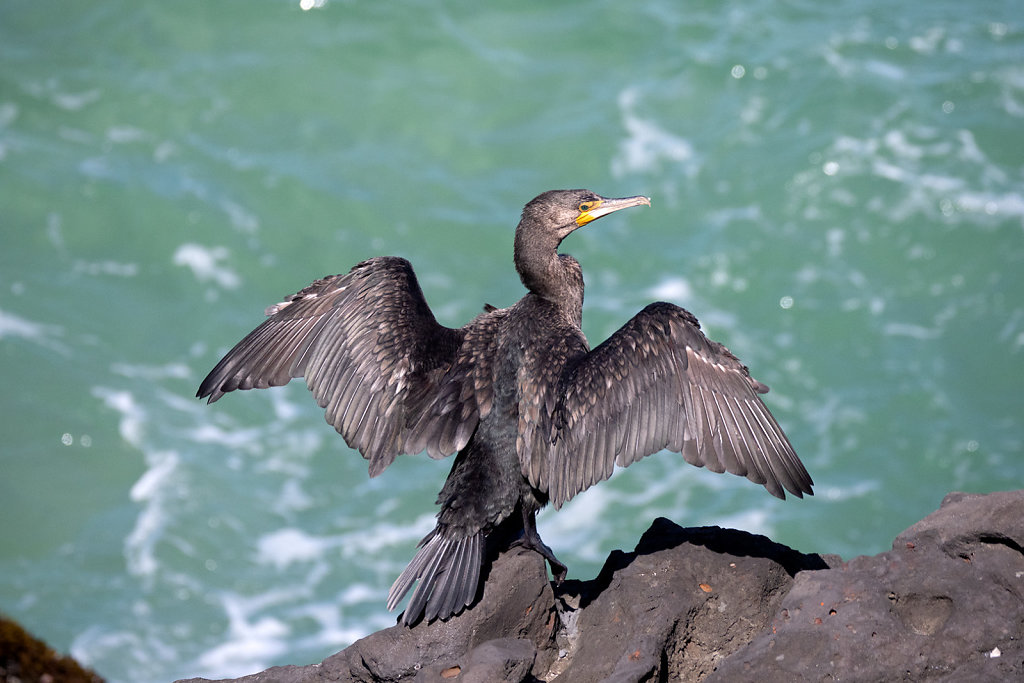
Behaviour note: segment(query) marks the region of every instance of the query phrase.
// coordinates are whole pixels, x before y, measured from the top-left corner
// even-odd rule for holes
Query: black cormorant
[[[419,543],[417,554],[391,587],[387,607],[392,610],[415,585],[402,620],[407,625],[455,615],[475,601],[485,556],[485,540],[507,520],[521,530],[520,542],[545,556],[558,582],[567,571],[536,533],[535,513],[549,502],[557,508],[583,490],[609,477],[616,465],[624,467],[663,449],[679,452],[691,464],[747,477],[776,496],[812,494],[812,481],[784,433],[757,395],[768,391],[728,349],[704,336],[694,315],[668,302],[650,304],[593,350],[580,330],[584,289],[581,267],[573,257],[556,252],[561,241],[576,229],[613,211],[650,203],[648,197],[605,198],[586,190],[547,191],[526,204],[514,238],[514,265],[528,291],[515,305],[500,310],[491,306],[461,329],[449,329],[435,321],[408,260],[394,257],[371,258],[346,273],[323,278],[266,310],[268,319],[236,345],[205,378],[196,394],[213,402],[229,391],[282,385],[301,376],[337,431],[369,461],[369,476],[378,476],[398,455],[426,452],[433,458],[457,455],[438,499],[437,526]]]

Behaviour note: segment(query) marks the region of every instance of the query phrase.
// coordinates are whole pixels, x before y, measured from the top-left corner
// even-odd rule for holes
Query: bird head
[[[621,209],[642,205],[650,205],[650,200],[645,196],[635,196],[620,198],[607,198],[585,189],[554,190],[543,193],[529,202],[523,210],[523,220],[557,236],[560,241],[573,231],[601,217]]]

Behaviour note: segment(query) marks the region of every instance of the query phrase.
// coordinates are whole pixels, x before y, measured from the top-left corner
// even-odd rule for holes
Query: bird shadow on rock
[[[613,551],[594,580],[566,582],[555,589],[563,629],[557,634],[560,656],[551,669],[564,683],[604,680],[631,682],[658,680],[699,681],[723,660],[746,645],[767,626],[799,572],[829,569],[829,560],[818,555],[806,555],[761,536],[742,531],[712,527],[684,528],[664,518],[657,518],[639,540],[633,552]]]
[[[686,545],[704,549],[718,555],[740,558],[760,558],[776,563],[792,578],[800,571],[827,569],[842,562],[840,557],[832,555],[805,554],[763,536],[744,531],[713,526],[705,527],[682,527],[668,519],[659,516],[639,540],[633,551],[612,550],[598,575],[592,580],[567,580],[555,589],[556,596],[579,595],[578,608],[584,608],[611,585],[614,576],[641,558],[668,551],[682,551]]]

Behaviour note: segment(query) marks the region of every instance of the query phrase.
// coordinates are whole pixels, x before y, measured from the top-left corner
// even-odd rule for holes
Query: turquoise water
[[[297,1],[33,3],[9,0],[0,7],[0,354],[4,448],[0,460],[0,609],[113,681],[166,681],[176,677],[241,675],[275,664],[314,662],[395,619],[383,609],[386,590],[432,522],[433,501],[450,463],[405,457],[372,482],[301,386],[229,396],[211,407],[192,398],[199,382],[224,351],[261,320],[263,308],[320,276],[382,253],[409,257],[440,320],[460,326],[488,303],[507,306],[523,293],[511,264],[512,231],[523,203],[546,188],[585,186],[607,195],[649,194],[653,206],[607,218],[573,235],[564,245],[583,265],[588,285],[584,329],[598,342],[651,300],[666,299],[689,308],[773,390],[767,400],[817,482],[815,498],[780,502],[743,479],[695,470],[667,452],[647,459],[540,519],[540,531],[576,578],[591,578],[610,549],[631,546],[656,515],[687,525],[718,524],[760,532],[807,552],[875,554],[952,490],[989,491],[1024,487],[1020,386],[1024,334],[1024,33],[1016,2],[844,3],[579,2],[446,3],[330,1],[305,12]]]

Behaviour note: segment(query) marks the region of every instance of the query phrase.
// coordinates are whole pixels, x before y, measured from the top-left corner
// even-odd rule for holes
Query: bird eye
[[[584,202],[579,205],[578,209],[581,213],[585,213],[593,208],[593,202]]]

